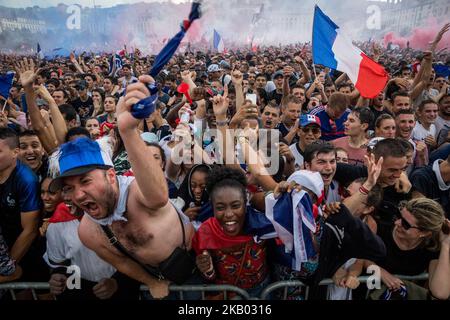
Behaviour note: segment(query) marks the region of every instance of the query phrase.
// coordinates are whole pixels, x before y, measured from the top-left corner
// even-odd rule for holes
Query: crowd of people
[[[0,99],[0,282],[49,282],[50,290],[39,290],[38,299],[177,299],[168,286],[196,284],[229,284],[245,290],[255,298],[271,283],[283,280],[298,280],[309,286],[309,299],[365,299],[368,289],[370,299],[448,299],[450,295],[450,93],[448,74],[450,55],[444,50],[435,49],[450,26],[446,24],[436,36],[428,51],[381,47],[374,42],[358,44],[373,60],[383,65],[391,77],[382,92],[372,99],[362,97],[346,74],[313,64],[310,44],[235,50],[226,53],[191,51],[175,55],[154,79],[147,74],[156,57],[124,52],[120,68],[113,62],[116,54],[85,54],[45,61],[32,57],[0,55],[2,71],[16,70],[15,79],[8,96]],[[148,118],[137,117],[135,107],[151,95],[149,86],[157,89],[157,100]],[[382,287],[370,290],[357,279],[377,268]],[[305,287],[289,287],[287,299],[305,299]],[[403,281],[400,275],[413,276],[428,272],[428,281]],[[81,284],[72,286],[73,268],[80,270]],[[30,299],[29,290],[18,291],[17,298]],[[222,293],[207,293],[207,299],[224,299]],[[332,278],[334,285],[319,286],[320,280]],[[200,295],[192,291],[186,297],[199,300]],[[148,292],[140,292],[140,284],[148,286]],[[275,291],[270,297],[277,300],[282,296]],[[12,299],[5,290],[1,299]],[[263,143],[262,131],[269,137]],[[275,172],[268,172],[275,162]]]

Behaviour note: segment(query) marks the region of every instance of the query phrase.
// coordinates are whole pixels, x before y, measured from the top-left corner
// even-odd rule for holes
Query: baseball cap
[[[221,71],[221,67],[220,69],[219,65],[215,64],[211,64],[208,68],[207,70],[208,72],[209,73]]]
[[[72,141],[62,145],[57,155],[60,175],[53,180],[49,186],[50,191],[55,192],[63,187],[63,179],[67,177],[75,176],[87,173],[95,169],[108,169],[114,167],[111,158],[106,151],[101,148],[99,143],[86,137],[81,137]]]
[[[229,63],[227,61],[223,60],[221,62],[220,60],[219,66],[223,69],[229,69],[227,70],[231,69],[231,67]]]
[[[284,75],[283,76],[283,71],[281,70],[276,71],[273,75],[272,78],[273,79],[280,77],[283,77]]]
[[[75,86],[75,89],[78,90],[84,90],[87,86],[87,85],[86,81],[82,80],[81,80],[77,82]]]
[[[320,127],[321,125],[320,119],[317,116],[309,114],[303,114],[305,115],[301,115],[299,121],[299,126],[301,127],[305,127],[308,125],[314,124]]]
[[[376,137],[369,140],[369,142],[367,144],[367,148],[371,150],[375,147],[377,143],[385,139],[384,137]]]
[[[144,132],[141,134],[141,138],[145,141],[143,142],[150,143],[159,143],[159,140],[156,134],[149,132]]]

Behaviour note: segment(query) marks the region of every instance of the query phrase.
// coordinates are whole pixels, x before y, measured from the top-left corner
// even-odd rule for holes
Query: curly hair
[[[208,179],[208,181],[206,189],[210,196],[211,202],[214,197],[217,190],[227,187],[239,189],[241,191],[244,201],[247,202],[247,194],[246,190],[247,184],[247,180],[245,175],[242,171],[230,168],[223,166],[218,165],[213,167]]]

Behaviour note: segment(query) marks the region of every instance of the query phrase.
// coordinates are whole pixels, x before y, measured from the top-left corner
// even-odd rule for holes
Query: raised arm
[[[292,67],[288,66],[285,66],[283,70],[283,77],[282,96],[281,105],[283,106],[287,106],[287,99],[290,93],[290,87],[289,82],[290,78],[293,74],[294,70]]]
[[[55,133],[57,139],[59,144],[63,144],[65,141],[65,137],[67,133],[67,126],[65,121],[55,101],[45,86],[41,85],[38,90],[38,94],[48,103],[52,122]]]
[[[196,75],[195,71],[186,70],[181,72],[181,75],[183,82],[188,84],[189,86],[189,93],[192,97],[193,91],[197,86],[192,79],[195,79]]]
[[[70,60],[75,67],[79,73],[83,74],[85,73],[76,59],[75,55],[72,51],[70,54]]]
[[[364,207],[368,197],[369,193],[376,184],[382,169],[383,157],[382,157],[375,163],[375,157],[373,154],[370,156],[365,156],[368,167],[368,177],[366,181],[362,185],[359,191],[342,201],[353,215],[359,208]]]
[[[30,116],[31,123],[39,138],[45,150],[50,153],[57,148],[58,144],[49,127],[45,122],[36,103],[36,95],[33,88],[33,84],[39,70],[35,70],[34,60],[23,58],[25,59],[16,65],[17,70],[20,75],[20,81],[25,91],[25,95],[28,108],[28,112]]]
[[[320,81],[317,77],[309,87],[307,91],[306,92],[306,98],[310,99],[312,94],[313,93],[320,82]]]
[[[265,161],[255,149],[256,149],[257,134],[256,130],[250,128],[249,124],[247,124],[246,128],[239,133],[238,140],[245,158],[245,162],[248,166],[248,171],[255,177],[257,181],[265,191],[273,191],[277,185],[277,184],[269,173],[264,163]]]
[[[236,112],[238,112],[243,105],[245,101],[242,82],[243,82],[243,77],[242,73],[238,70],[234,70],[231,75],[231,79],[234,86],[235,86],[236,96]]]
[[[227,119],[227,112],[229,104],[228,94],[228,90],[226,86],[223,97],[219,95],[212,98],[213,106],[213,110],[216,118],[217,128],[219,134],[218,139],[218,144],[219,152],[224,164],[233,167],[237,169],[240,167],[235,160],[234,136],[230,132]],[[240,114],[243,112],[239,109],[238,113]]]
[[[299,85],[304,85],[309,82],[311,81],[311,74],[309,70],[306,65],[305,61],[299,56],[295,56],[295,61],[299,63],[302,73],[302,78],[299,79],[296,84]]]
[[[339,86],[339,84],[343,82],[343,81],[347,79],[347,75],[346,73],[342,73],[335,81],[335,86]]]
[[[150,93],[144,83],[155,82],[150,76],[141,76],[138,83],[130,84],[127,88],[127,94],[119,100],[117,116],[118,127],[126,149],[128,154],[128,158],[136,178],[139,189],[138,196],[138,201],[144,206],[155,210],[166,205],[168,201],[168,189],[166,180],[163,172],[154,158],[148,150],[137,128],[142,119],[136,119],[131,113],[131,107],[142,99],[146,98]]]

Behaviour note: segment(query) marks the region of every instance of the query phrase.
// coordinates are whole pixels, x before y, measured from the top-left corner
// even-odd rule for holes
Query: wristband
[[[216,119],[216,126],[224,126],[228,125],[228,121],[227,120],[221,121],[217,121]]]
[[[366,189],[362,184],[359,189],[359,192],[362,194],[367,196],[369,194],[370,190]]]

